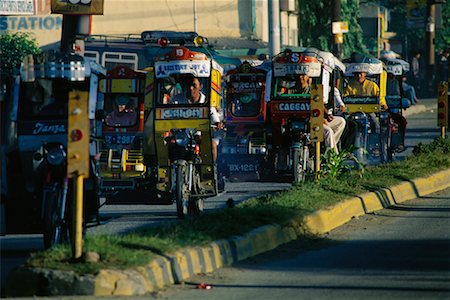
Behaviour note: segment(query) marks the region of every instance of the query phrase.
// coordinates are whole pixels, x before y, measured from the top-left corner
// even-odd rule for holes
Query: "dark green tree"
[[[330,0],[298,0],[299,14],[299,40],[303,47],[314,47],[321,50],[330,51],[332,47],[331,43],[332,39],[331,26],[331,4]],[[359,0],[341,0],[341,20],[349,22],[349,32],[344,35],[344,43],[343,45],[344,57],[348,57],[353,52],[358,52],[367,53],[367,49],[364,45],[362,37],[362,30],[358,23],[359,11]]]
[[[407,57],[413,51],[423,49],[425,44],[424,42],[425,34],[425,25],[422,23],[422,27],[408,26],[407,20],[408,13],[406,7],[406,0],[390,0],[383,3],[387,8],[391,10],[391,18],[389,31],[392,31],[397,33],[396,39],[402,42],[404,47],[403,56]],[[448,0],[442,5],[442,28],[436,28],[435,37],[435,50],[439,53],[446,47],[450,47],[450,1]],[[426,8],[424,7],[422,12],[426,13]]]
[[[18,33],[5,33],[0,35],[0,69],[2,77],[6,77],[18,74],[19,69],[22,61],[25,56],[31,54],[38,54],[41,52],[39,48],[35,39],[28,33],[16,32]]]

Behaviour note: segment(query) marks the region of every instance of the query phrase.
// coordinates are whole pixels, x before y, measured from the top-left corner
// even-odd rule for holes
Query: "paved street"
[[[319,239],[294,241],[277,249],[207,275],[197,276],[183,286],[178,285],[163,292],[158,296],[163,299],[400,299],[450,299],[450,215],[450,189],[400,204],[354,220]],[[202,282],[213,286],[208,290],[196,289],[197,285]]]

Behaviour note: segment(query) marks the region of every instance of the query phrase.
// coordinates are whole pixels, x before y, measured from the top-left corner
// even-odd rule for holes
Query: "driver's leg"
[[[337,154],[338,153],[339,153],[334,137],[334,133],[332,129],[327,125],[324,124],[323,126],[324,136],[324,141],[326,148],[333,148]]]
[[[212,148],[213,160],[215,164],[217,160],[217,150],[219,142],[219,140],[214,138],[212,140]]]
[[[346,122],[344,118],[343,117],[335,116],[334,116],[332,121],[328,122],[328,126],[333,130],[335,143],[337,144],[339,141],[344,131],[346,124]]]

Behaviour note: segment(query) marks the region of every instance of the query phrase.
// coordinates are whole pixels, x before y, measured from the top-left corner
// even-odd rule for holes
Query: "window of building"
[[[104,52],[102,55],[102,65],[108,70],[110,70],[120,65],[124,65],[129,67],[132,69],[136,70],[138,67],[138,57],[136,53],[131,53],[111,52]]]

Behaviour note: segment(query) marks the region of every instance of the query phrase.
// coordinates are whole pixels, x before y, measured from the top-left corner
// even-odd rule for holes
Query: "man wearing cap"
[[[119,95],[115,97],[116,109],[107,115],[105,121],[108,126],[132,126],[136,124],[136,112],[131,108],[127,107],[128,103],[130,102],[130,98],[126,95]]]

